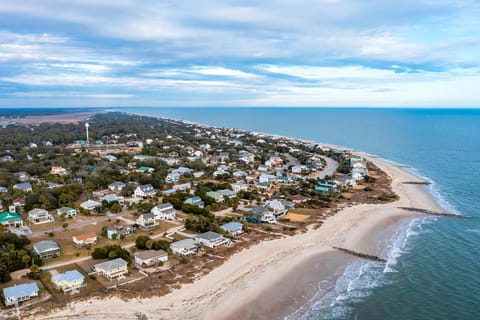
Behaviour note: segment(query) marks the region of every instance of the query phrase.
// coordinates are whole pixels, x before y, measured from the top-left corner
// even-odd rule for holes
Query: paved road
[[[338,162],[334,160],[331,158],[324,156],[319,156],[322,158],[326,161],[326,165],[324,169],[321,171],[313,175],[309,176],[311,178],[315,178],[322,179],[326,177],[327,176],[331,176],[336,173],[336,171],[338,167]]]

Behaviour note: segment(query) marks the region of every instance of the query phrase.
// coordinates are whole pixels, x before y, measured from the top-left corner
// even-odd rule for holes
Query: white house
[[[97,240],[97,235],[93,232],[72,236],[72,240],[75,246],[80,247],[87,247],[96,244]]]
[[[241,181],[234,183],[231,185],[233,192],[237,193],[241,191],[246,191],[248,190],[248,186],[244,181]]]
[[[152,208],[151,213],[155,215],[155,219],[160,220],[175,220],[176,218],[176,211],[171,203],[161,203],[163,204],[159,204]]]
[[[292,173],[297,174],[302,174],[302,172],[307,171],[308,171],[308,166],[304,165],[293,165],[291,169]]]
[[[180,185],[174,185],[173,188],[174,190],[179,191],[185,191],[192,188],[192,187],[190,182],[186,182],[188,183],[178,184]]]
[[[37,256],[38,256],[43,259],[51,258],[60,256],[61,249],[60,248],[56,242],[51,240],[43,240],[38,242],[33,245],[33,250]]]
[[[69,207],[63,207],[56,210],[58,216],[65,216],[66,218],[70,218],[75,216],[78,214],[77,210],[74,209]]]
[[[87,286],[87,282],[85,281],[85,277],[77,270],[70,270],[63,273],[57,274],[52,276],[51,281],[54,286],[59,290],[63,291],[65,293],[70,292],[74,292],[82,288]]]
[[[124,203],[124,197],[122,196],[118,196],[115,194],[109,194],[100,198],[99,200],[103,202],[103,201],[107,201],[108,203],[113,202],[117,202],[121,205],[125,204]]]
[[[88,200],[86,201],[81,203],[80,206],[82,208],[86,210],[93,210],[97,207],[103,206],[102,205],[100,202],[92,200]]]
[[[140,227],[145,228],[152,228],[157,226],[158,224],[157,220],[155,219],[155,215],[152,213],[143,213],[145,214],[141,214],[136,220],[136,222]]]
[[[54,221],[54,217],[46,210],[38,208],[37,208],[30,210],[28,213],[28,219],[31,223],[38,224],[46,223]]]
[[[213,248],[221,246],[230,246],[232,241],[226,238],[221,234],[215,232],[209,231],[204,233],[203,233],[196,236],[194,238],[195,243],[207,246],[208,247]]]
[[[150,197],[154,197],[157,193],[154,187],[150,184],[144,184],[146,185],[141,185],[136,188],[134,194],[137,197],[143,197],[141,198]]]
[[[168,261],[168,253],[162,250],[148,250],[146,251],[139,251],[134,254],[134,260],[137,265],[142,266],[152,266],[157,264],[160,262],[164,262]]]
[[[194,240],[192,239],[186,239],[178,241],[177,241],[170,244],[170,248],[172,249],[172,253],[177,255],[186,256],[192,255],[196,253],[197,251],[197,247]]]
[[[276,217],[284,215],[288,212],[288,210],[285,206],[280,200],[276,199],[272,200],[269,200],[265,202],[265,207],[271,209]]]
[[[126,184],[122,182],[118,181],[116,181],[112,183],[107,187],[113,192],[122,191],[126,186]]]
[[[118,259],[111,260],[101,263],[97,264],[92,267],[93,271],[111,281],[115,279],[120,279],[125,277],[128,272],[128,263],[121,258],[116,258]]]
[[[3,290],[4,301],[6,306],[12,306],[18,303],[29,300],[34,297],[38,297],[39,292],[39,288],[35,282],[27,283],[17,285],[10,287],[5,287]]]

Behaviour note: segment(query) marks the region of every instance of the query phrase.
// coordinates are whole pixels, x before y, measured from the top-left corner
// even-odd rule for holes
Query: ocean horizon
[[[356,263],[348,266],[337,282],[333,291],[312,305],[311,309],[301,315],[301,319],[474,319],[480,307],[480,281],[478,263],[480,256],[477,250],[480,228],[477,196],[480,188],[476,182],[480,177],[480,109],[400,109],[384,108],[380,109],[288,108],[205,108],[108,108],[106,110],[189,121],[220,127],[231,127],[253,131],[264,132],[342,146],[376,155],[385,159],[407,166],[408,170],[431,181],[428,190],[441,206],[451,212],[468,215],[473,219],[421,218],[412,220],[400,225],[387,245],[388,250],[384,253],[388,259],[387,267],[369,262]],[[455,303],[445,304],[444,301],[456,299]]]

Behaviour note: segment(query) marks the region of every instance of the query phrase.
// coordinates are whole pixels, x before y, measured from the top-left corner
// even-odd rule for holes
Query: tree
[[[147,249],[146,245],[147,241],[151,240],[150,237],[146,236],[138,236],[135,241],[135,245],[137,248],[138,249]]]
[[[26,255],[22,256],[22,261],[25,265],[25,268],[28,268],[28,266],[31,260],[31,257],[29,255]]]
[[[62,225],[62,226],[65,232],[67,229],[69,224],[66,222],[65,221]]]
[[[151,249],[154,243],[154,241],[150,239],[151,240],[146,241],[145,246],[147,249]]]

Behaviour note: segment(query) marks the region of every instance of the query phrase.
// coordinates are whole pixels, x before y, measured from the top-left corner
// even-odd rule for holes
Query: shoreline
[[[119,319],[133,317],[136,312],[144,313],[150,319],[226,319],[230,318],[255,319],[265,319],[275,312],[277,317],[285,317],[309,301],[312,296],[312,287],[298,284],[309,284],[313,277],[317,283],[330,277],[356,259],[331,248],[336,246],[372,255],[382,254],[378,236],[401,219],[426,216],[419,213],[410,212],[397,208],[401,206],[416,207],[445,212],[423,186],[412,184],[402,184],[403,181],[423,181],[419,177],[388,161],[365,156],[370,161],[388,174],[392,179],[392,189],[399,197],[399,201],[383,204],[362,204],[344,208],[335,215],[328,218],[322,226],[316,230],[310,229],[302,234],[263,242],[232,256],[223,264],[195,282],[183,286],[164,296],[142,299],[123,300],[117,297],[74,302],[67,308],[56,310],[55,314],[39,316],[38,319],[104,319],[113,316]],[[319,272],[311,275],[312,267],[315,263],[320,266]],[[292,303],[291,291],[295,292],[296,301]],[[301,279],[297,276],[301,270],[311,270],[301,273]],[[103,310],[116,310],[107,313]]]

